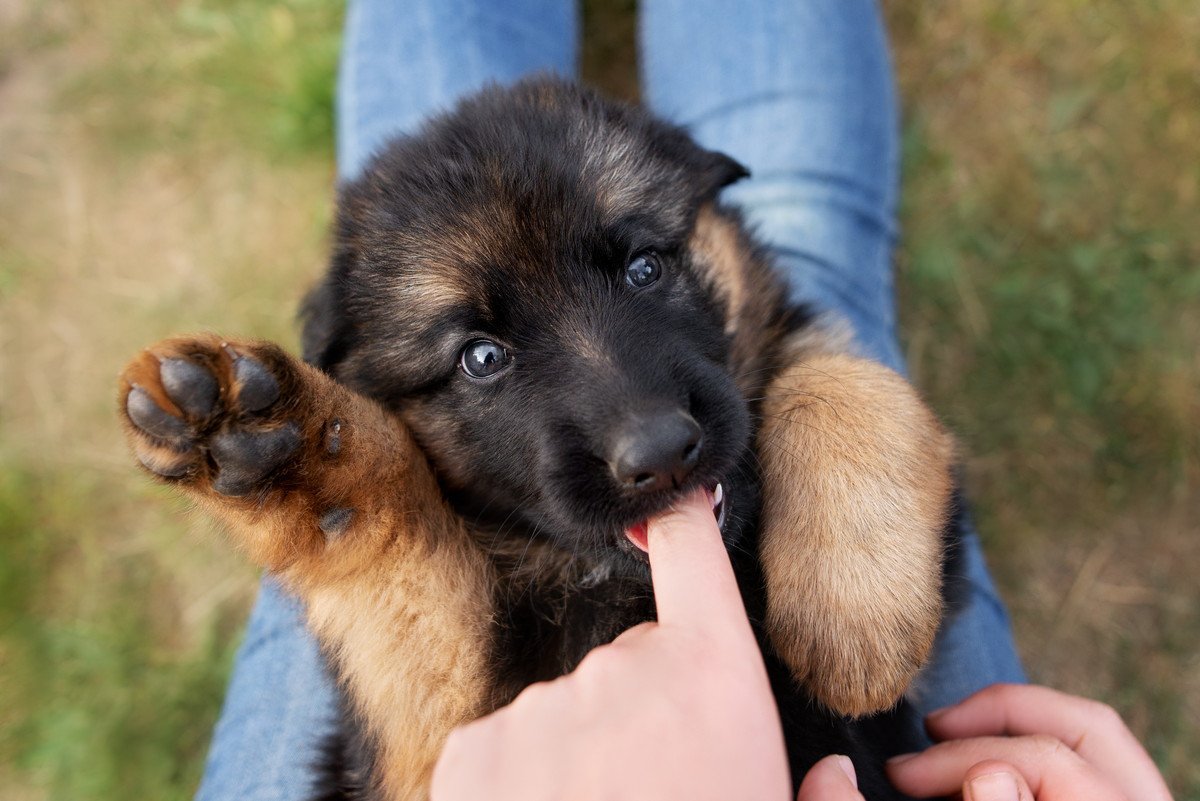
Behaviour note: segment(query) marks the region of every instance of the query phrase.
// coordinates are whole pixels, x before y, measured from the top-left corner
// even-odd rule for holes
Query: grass
[[[1195,144],[1200,133],[1200,14],[1191,3],[969,3],[952,8],[936,4],[894,4],[889,7],[901,85],[906,100],[904,225],[907,239],[898,260],[903,324],[915,379],[968,445],[968,475],[988,550],[1012,610],[1019,643],[1033,678],[1117,705],[1151,750],[1181,798],[1200,798],[1200,593],[1192,574],[1200,559],[1200,359],[1200,227],[1200,165]]]
[[[97,494],[8,473],[0,490],[0,515],[12,537],[0,579],[6,677],[6,723],[0,745],[5,764],[55,798],[190,797],[206,749],[213,712],[222,697],[233,639],[241,618],[231,612],[213,615],[199,624],[196,642],[180,644],[175,593],[151,558],[77,546],[61,535],[91,517],[117,517],[117,511],[97,505]]]
[[[176,329],[241,331],[296,343],[290,312],[320,266],[329,216],[331,84],[341,11],[338,3],[158,3],[147,1],[18,6],[0,43],[0,320],[0,478],[0,664],[0,797],[10,799],[190,798],[194,791],[255,580],[254,572],[225,546],[211,526],[131,471],[114,415],[115,376],[130,353]]]
[[[296,342],[290,310],[322,267],[332,183],[331,101],[342,8],[332,0],[180,0],[80,0],[52,5],[25,0],[0,7],[0,386],[0,796],[7,799],[187,798],[193,793],[255,578],[209,524],[136,475],[121,444],[112,402],[116,371],[138,347],[173,332],[211,328]],[[905,109],[904,239],[897,262],[905,344],[916,381],[965,442],[968,478],[994,570],[1011,605],[1019,642],[1033,678],[1116,704],[1147,744],[1181,799],[1200,799],[1200,595],[1194,573],[1200,561],[1200,213],[1200,12],[1190,0],[1033,0],[900,3],[886,4]],[[635,96],[632,2],[585,2],[584,75],[623,96]]]

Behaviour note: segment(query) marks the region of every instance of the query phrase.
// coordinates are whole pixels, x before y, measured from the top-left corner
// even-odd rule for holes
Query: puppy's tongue
[[[635,546],[644,552],[648,552],[648,521],[642,521],[625,530],[626,536]]]

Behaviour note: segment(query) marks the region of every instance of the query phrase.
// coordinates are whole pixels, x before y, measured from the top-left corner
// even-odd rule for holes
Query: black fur
[[[654,614],[645,561],[623,536],[624,528],[664,508],[686,488],[723,481],[732,504],[724,533],[755,628],[764,615],[763,581],[756,559],[757,478],[750,446],[754,408],[734,383],[723,306],[693,266],[687,242],[700,207],[747,171],[730,158],[701,149],[680,129],[569,84],[538,78],[510,89],[490,88],[382,151],[341,193],[332,268],[304,305],[304,358],[354,389],[401,413],[433,462],[447,496],[475,528],[508,579],[499,589],[495,644],[499,704],[531,682],[569,672],[589,650]],[[896,798],[882,774],[883,756],[911,749],[920,742],[919,724],[907,706],[869,720],[849,722],[821,709],[763,644],[781,711],[795,780],[822,756],[835,752],[852,756],[867,798]],[[635,494],[614,481],[605,453],[612,431],[631,415],[653,407],[683,408],[704,431],[699,461],[682,486]],[[347,719],[332,749],[322,799],[370,797],[371,746]],[[511,367],[491,379],[472,379],[458,365],[462,347],[480,336],[498,342],[514,354]],[[777,278],[757,289],[776,298],[766,323],[782,331],[807,325],[809,315],[785,303]],[[650,249],[664,268],[657,284],[637,291],[623,280],[629,258]]]

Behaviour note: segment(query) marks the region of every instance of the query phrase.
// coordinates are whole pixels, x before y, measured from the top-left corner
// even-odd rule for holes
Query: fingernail
[[[973,779],[968,783],[969,795],[966,801],[1019,801],[1019,789],[1015,777],[1009,772],[997,772],[980,776]]]
[[[848,756],[838,755],[837,760],[838,765],[851,783],[857,789],[857,783],[856,772],[852,762]]]
[[[888,765],[896,765],[901,764],[917,756],[918,752],[897,755],[888,759],[887,762]]]

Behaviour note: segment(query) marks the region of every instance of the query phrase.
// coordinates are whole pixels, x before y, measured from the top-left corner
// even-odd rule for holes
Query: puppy
[[[748,173],[728,156],[701,149],[680,129],[571,84],[540,78],[482,92],[385,149],[341,192],[331,268],[304,305],[304,364],[269,344],[201,336],[166,340],[138,356],[122,375],[120,401],[129,441],[142,466],[227,522],[234,542],[296,592],[343,692],[344,722],[332,742],[321,798],[423,799],[440,748],[450,729],[509,702],[524,686],[571,671],[588,651],[654,614],[647,562],[626,533],[697,485],[708,487],[776,691],[796,784],[815,760],[834,751],[852,756],[867,798],[895,798],[881,771],[886,755],[917,747],[920,727],[901,696],[928,653],[941,616],[942,559],[951,495],[952,442],[903,378],[853,355],[786,298],[783,283],[734,210],[717,202],[718,190]]]

